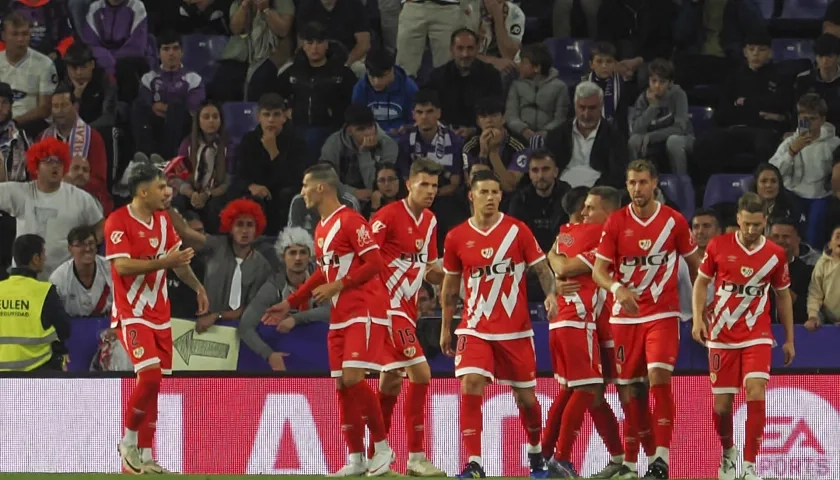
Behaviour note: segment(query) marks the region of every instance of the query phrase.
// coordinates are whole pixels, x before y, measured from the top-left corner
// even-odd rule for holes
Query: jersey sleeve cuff
[[[697,274],[705,278],[709,279],[713,278],[713,276],[705,273],[699,269],[698,268]]]
[[[777,291],[783,291],[789,289],[791,285],[792,284],[788,283],[787,284],[780,287],[774,287],[774,290]]]
[[[378,244],[374,244],[367,247],[359,252],[358,255],[361,256],[368,252],[379,248],[379,246]]]
[[[105,257],[105,260],[109,261],[114,259],[121,258],[131,258],[130,254],[124,253],[114,253],[116,254],[109,255]]]
[[[449,270],[445,268],[443,270],[446,275],[460,275],[461,273],[461,272]]]
[[[590,270],[594,269],[594,265],[582,254],[580,254],[575,257],[576,258],[580,260],[586,265],[590,268]]]
[[[613,263],[613,260],[610,258],[608,258],[603,255],[599,253],[597,253],[595,254],[596,258],[606,261],[610,263]]]
[[[541,255],[540,257],[529,263],[528,262],[528,267],[531,267],[545,260],[546,259],[545,255]]]

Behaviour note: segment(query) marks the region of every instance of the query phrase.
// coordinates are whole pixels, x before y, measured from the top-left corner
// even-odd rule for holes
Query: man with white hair
[[[314,250],[314,241],[312,236],[306,229],[299,227],[287,227],[281,233],[275,245],[275,249],[280,261],[280,271],[261,287],[257,294],[242,314],[238,327],[238,333],[241,340],[256,353],[263,357],[276,372],[285,370],[284,358],[286,354],[282,352],[276,352],[258,335],[257,330],[261,318],[268,307],[279,303],[300,287],[313,272],[316,267],[312,257]],[[293,312],[277,325],[277,331],[287,333],[297,326],[315,322],[329,322],[330,303],[318,307],[311,299],[304,309]]]
[[[565,122],[555,129],[546,133],[543,146],[553,154],[560,172],[560,180],[564,181],[572,187],[583,186],[607,185],[623,189],[624,183],[623,173],[629,161],[627,148],[622,148],[628,141],[617,127],[602,119],[603,101],[604,92],[598,85],[590,81],[583,81],[576,86],[574,99],[575,117],[572,122]]]

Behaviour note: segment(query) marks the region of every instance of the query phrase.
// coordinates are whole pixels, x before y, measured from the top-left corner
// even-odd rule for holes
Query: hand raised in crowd
[[[815,139],[809,132],[800,135],[793,140],[789,146],[790,152],[793,155],[800,153],[804,148],[812,143]]]

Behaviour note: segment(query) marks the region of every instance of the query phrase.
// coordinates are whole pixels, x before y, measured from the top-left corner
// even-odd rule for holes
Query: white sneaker
[[[118,449],[122,464],[123,470],[125,473],[140,474],[142,469],[142,464],[141,453],[136,445],[130,445],[120,442],[118,445]]]
[[[375,452],[372,458],[367,462],[367,476],[371,477],[376,476],[382,476],[390,473],[391,469],[390,467],[396,458],[395,454],[389,446],[388,449]]]
[[[434,465],[431,461],[426,458],[415,460],[408,460],[406,473],[408,476],[421,477],[446,477],[447,474]]]
[[[718,475],[719,480],[736,480],[736,466],[738,459],[738,451],[734,446],[730,448],[723,450]]]
[[[367,469],[364,462],[349,462],[349,463],[336,472],[327,476],[331,477],[357,477],[364,476]]]
[[[743,480],[763,480],[762,477],[758,476],[755,470],[755,465],[750,463],[744,463],[743,468],[743,474],[741,478]]]
[[[159,465],[156,461],[152,459],[143,462],[141,466],[141,474],[168,474],[173,473]]]

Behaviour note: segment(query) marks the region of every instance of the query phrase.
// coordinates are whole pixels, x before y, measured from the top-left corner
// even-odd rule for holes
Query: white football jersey
[[[14,101],[12,105],[13,118],[19,116],[37,107],[39,95],[52,95],[58,83],[58,75],[53,61],[45,55],[30,48],[28,52],[21,61],[14,65],[10,63],[5,54],[0,51],[0,81],[10,85],[14,94]]]
[[[72,258],[63,263],[52,273],[49,280],[56,288],[68,315],[76,317],[86,317],[105,316],[109,314],[113,301],[113,287],[109,262],[97,254],[95,262],[96,268],[92,286],[88,289],[80,282],[74,270]]]

